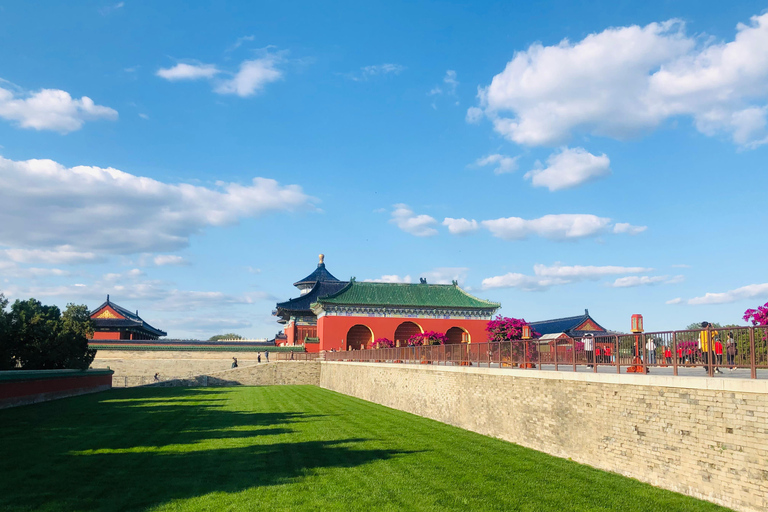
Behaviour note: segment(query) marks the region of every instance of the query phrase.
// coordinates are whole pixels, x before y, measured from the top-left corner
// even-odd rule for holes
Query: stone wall
[[[155,373],[159,374],[160,379],[165,380],[181,379],[224,370],[231,367],[233,357],[237,357],[239,366],[248,366],[257,364],[257,352],[182,351],[134,351],[112,350],[98,350],[92,365],[95,368],[109,368],[115,372],[113,378],[113,386],[117,387],[134,386],[152,383]]]
[[[755,380],[596,374],[462,367],[411,366],[388,364],[323,362],[320,378],[321,387],[512,442],[557,456],[564,457],[601,469],[616,472],[661,487],[745,511],[768,511],[768,382]]]
[[[320,362],[285,361],[264,363],[248,366],[241,366],[237,368],[176,379],[164,380],[151,385],[162,387],[185,386],[237,386],[241,385],[250,386],[279,385],[319,385],[321,369]]]

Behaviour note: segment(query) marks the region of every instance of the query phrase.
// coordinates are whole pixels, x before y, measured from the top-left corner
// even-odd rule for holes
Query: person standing
[[[705,371],[709,371],[707,367],[710,362],[710,350],[714,348],[713,344],[710,344],[711,339],[718,335],[717,331],[710,331],[711,324],[705,321],[701,323],[702,330],[699,336],[699,347],[701,351]],[[715,366],[714,371],[716,373],[723,373]],[[712,363],[713,365],[717,364],[713,357]]]
[[[646,344],[646,349],[648,353],[649,360],[649,364],[654,365],[656,364],[656,346],[655,341],[653,337],[649,337]]]
[[[735,370],[735,357],[738,352],[734,339],[733,332],[729,332],[726,344],[726,354],[727,364],[731,372]]]
[[[583,337],[584,348],[588,365],[587,364],[587,368],[593,368],[594,362],[594,341],[593,334],[589,333]]]
[[[666,360],[666,364],[669,365],[667,366],[672,365],[672,352],[670,347],[666,346],[664,349],[664,356]]]
[[[714,349],[717,365],[722,366],[723,346],[719,336],[715,337]]]
[[[269,352],[265,350],[265,355],[266,363],[269,363]]]
[[[257,356],[257,362],[260,363],[261,363],[261,353],[259,352]]]

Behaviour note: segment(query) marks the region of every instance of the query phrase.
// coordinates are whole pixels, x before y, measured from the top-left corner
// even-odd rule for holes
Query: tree
[[[15,367],[15,362],[13,356],[13,352],[9,342],[11,342],[7,334],[9,327],[8,316],[6,312],[8,301],[3,294],[0,294],[0,370],[8,370]]]
[[[207,340],[210,341],[233,340],[240,340],[244,339],[243,337],[237,334],[233,333],[229,333],[227,334],[223,334],[212,336]]]
[[[15,301],[9,312],[4,312],[8,301],[3,298],[0,304],[3,318],[0,322],[0,364],[5,370],[20,367],[24,369],[63,369],[68,368],[87,369],[95,357],[96,351],[88,348],[88,339],[92,336],[93,326],[86,306],[69,304],[63,315],[57,306],[45,306],[35,299]]]

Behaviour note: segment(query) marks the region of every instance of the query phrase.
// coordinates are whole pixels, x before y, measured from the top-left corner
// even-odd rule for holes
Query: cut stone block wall
[[[157,372],[162,381],[187,378],[208,373],[222,371],[231,367],[233,357],[237,357],[239,366],[248,366],[257,364],[257,352],[173,351],[142,351],[98,350],[92,365],[95,369],[108,367],[115,372],[113,378],[113,386],[119,387],[143,385],[152,383],[154,376]]]
[[[319,385],[321,369],[319,362],[286,361],[279,362],[265,363],[248,366],[243,366],[233,369],[159,382],[151,385],[163,387],[184,386],[237,386],[241,385],[250,386],[279,385]]]
[[[681,378],[644,375],[613,375],[463,367],[408,366],[391,364],[323,362],[320,377],[321,387],[512,442],[557,456],[564,457],[601,469],[615,472],[661,487],[744,511],[768,511],[768,382],[742,379]]]

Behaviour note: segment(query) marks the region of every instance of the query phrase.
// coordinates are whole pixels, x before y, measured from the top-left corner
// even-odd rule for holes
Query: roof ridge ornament
[[[320,253],[322,254],[319,254],[319,261],[318,266],[324,265],[324,254]]]

